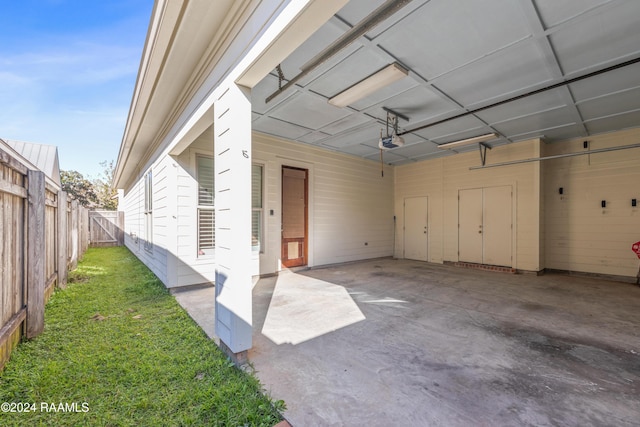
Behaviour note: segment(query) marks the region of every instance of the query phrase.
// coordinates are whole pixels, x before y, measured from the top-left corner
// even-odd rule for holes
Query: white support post
[[[215,162],[215,176],[216,288],[215,321],[216,335],[221,339],[221,347],[240,365],[246,360],[246,351],[252,346],[252,303],[251,252],[251,113],[250,90],[231,83],[229,87],[214,104],[215,120],[215,140],[214,144]]]

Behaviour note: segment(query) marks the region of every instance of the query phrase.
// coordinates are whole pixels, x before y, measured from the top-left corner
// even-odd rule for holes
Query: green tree
[[[117,191],[111,187],[115,168],[115,164],[113,160],[109,161],[104,161],[99,164],[103,169],[102,173],[99,176],[93,183],[97,200],[97,204],[101,209],[108,210],[117,210],[118,201],[117,198]]]
[[[98,199],[94,189],[93,183],[87,179],[80,173],[74,170],[68,171],[62,171],[60,172],[61,177],[62,189],[79,202],[84,207],[92,208],[96,206]]]

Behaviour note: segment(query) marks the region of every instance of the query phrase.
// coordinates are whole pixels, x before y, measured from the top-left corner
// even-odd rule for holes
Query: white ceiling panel
[[[534,138],[544,138],[545,141],[552,142],[569,139],[582,136],[586,136],[582,130],[582,126],[574,123],[572,124],[567,124],[554,127],[537,129],[537,130],[529,132],[516,134],[509,137],[515,142]]]
[[[385,87],[358,101],[351,104],[351,107],[361,111],[377,104],[386,104],[391,99],[401,94],[405,99],[408,91],[419,90],[423,90],[412,78],[408,76],[390,85]]]
[[[640,122],[640,111],[633,111],[614,116],[596,119],[592,121],[588,121],[585,123],[589,132],[593,134],[609,132],[613,129],[617,130],[637,127]]]
[[[578,107],[584,119],[588,120],[615,115],[627,111],[640,110],[640,86],[632,89],[627,90],[592,99],[578,104]]]
[[[521,7],[517,1],[507,0],[480,1],[474,0],[433,0],[417,10],[390,31],[385,32],[376,42],[384,49],[408,65],[421,76],[431,79],[476,61],[493,52],[499,51],[519,40],[530,37]]]
[[[365,110],[366,113],[382,120],[386,120],[386,112],[383,107],[390,109],[409,118],[409,123],[401,119],[399,123],[401,128],[406,128],[411,127],[411,123],[422,121],[444,116],[448,113],[453,113],[457,108],[453,102],[435,93],[432,87],[426,86],[418,86],[406,92],[399,93],[381,103],[371,107]]]
[[[447,139],[450,141],[463,138],[458,136],[462,134],[472,136],[476,136],[485,133],[489,133],[489,130],[483,122],[471,115],[463,117],[417,131],[414,133],[426,139],[440,143]],[[407,126],[408,130],[421,126],[417,123],[416,126]]]
[[[281,64],[285,77],[290,78],[299,73],[306,64],[315,57],[317,53],[321,51],[344,34],[345,29],[329,21],[317,31],[289,56]],[[335,64],[339,62],[359,47],[357,43],[337,54],[331,61]]]
[[[408,117],[409,121],[399,119],[399,130],[405,133],[406,146],[385,152],[385,162],[396,164],[456,154],[450,151],[437,149],[434,143],[444,143],[496,131],[508,137],[488,142],[494,146],[542,136],[550,142],[640,126],[640,0],[414,0],[311,72],[291,89],[267,104],[263,100],[277,89],[278,79],[276,69],[252,90],[253,128],[257,131],[374,160],[379,154],[377,147],[380,131],[385,125],[388,108]],[[293,77],[325,48],[383,4],[383,0],[353,0],[281,63],[286,80]],[[394,61],[409,69],[409,76],[341,109],[328,104],[326,100]],[[507,101],[516,96],[520,99],[474,113],[468,112],[499,102]],[[592,72],[601,73],[565,86],[564,82]],[[607,69],[628,60],[632,65]],[[458,119],[447,119],[462,113],[468,114]]]
[[[640,10],[640,1],[617,1],[606,7],[602,7],[600,13],[592,15],[578,22],[573,22],[561,28],[549,37],[554,48],[563,71],[567,74],[579,73],[606,65],[617,63],[636,55],[640,52],[640,32],[639,28]]]
[[[377,145],[379,137],[379,130],[377,126],[364,126],[331,138],[322,142],[324,145],[328,145],[335,148],[366,143]]]
[[[303,93],[294,95],[295,101],[282,103],[271,112],[269,116],[285,121],[295,123],[310,129],[317,130],[350,114],[349,110],[340,109],[328,104],[325,100],[311,94]]]
[[[489,56],[482,60],[437,79],[434,84],[457,101],[465,105],[472,105],[502,98],[508,95],[517,93],[551,80],[552,76],[549,69],[544,66],[544,59],[536,43],[530,40]]]
[[[331,136],[329,135],[319,131],[315,131],[307,134],[299,138],[298,139],[299,142],[308,143],[308,144],[312,144],[327,138]]]
[[[264,116],[253,123],[253,129],[260,132],[293,140],[297,140],[301,136],[308,134],[311,130],[288,122]]]
[[[360,114],[356,113],[352,113],[344,117],[325,126],[320,130],[327,134],[334,135],[365,124],[369,122],[375,127],[375,120],[367,116]],[[347,110],[341,110],[344,111],[349,111]]]
[[[361,48],[340,63],[308,85],[309,89],[326,97],[330,98],[334,96],[388,65],[390,62],[377,55],[371,55],[365,48]]]
[[[366,145],[360,144],[355,144],[357,145],[347,146],[341,149],[341,152],[354,155],[361,157],[368,157],[379,153],[379,150]]]
[[[386,2],[383,0],[352,0],[347,3],[336,15],[352,26],[354,26],[368,15],[371,11],[376,9]]]
[[[570,85],[571,91],[578,102],[593,98],[599,97],[610,93],[622,91],[626,89],[640,86],[640,63],[634,65],[614,70],[610,72],[585,79]]]
[[[566,89],[561,88],[544,92],[522,99],[500,105],[477,113],[476,116],[490,124],[498,123],[505,120],[512,120],[521,117],[552,109],[566,106],[565,97],[563,93]]]
[[[550,28],[574,18],[578,17],[583,14],[599,6],[610,2],[610,0],[534,0],[536,7],[542,19],[543,24],[545,28]]]
[[[568,125],[575,123],[573,109],[565,106],[537,112],[510,120],[491,125],[501,133],[507,137],[524,133],[533,132],[545,128],[551,128]]]

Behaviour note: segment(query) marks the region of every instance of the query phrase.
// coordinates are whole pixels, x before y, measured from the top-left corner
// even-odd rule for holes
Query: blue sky
[[[100,161],[116,160],[125,125],[154,0],[20,0],[16,1],[3,1],[0,9],[0,138],[54,145],[58,146],[61,170],[78,170],[87,178],[96,178],[101,171]]]

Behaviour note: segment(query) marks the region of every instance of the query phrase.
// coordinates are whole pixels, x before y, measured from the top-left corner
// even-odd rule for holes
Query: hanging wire
[[[384,176],[384,171],[383,154],[383,150],[384,149],[380,148],[380,156],[381,174],[382,179]],[[382,128],[380,131],[380,137],[382,141]]]
[[[285,77],[281,67],[281,64],[278,64],[276,68],[278,75],[279,80],[278,85],[279,89],[283,88],[282,87],[282,83],[285,79]]]

